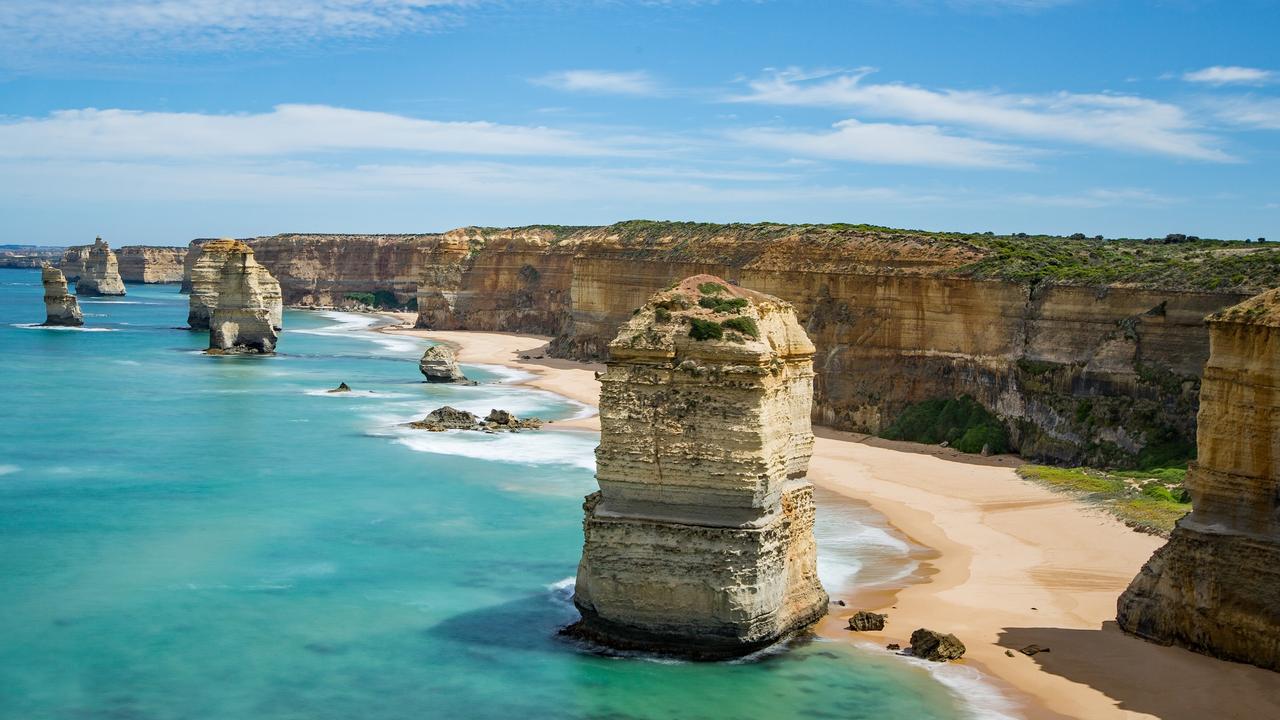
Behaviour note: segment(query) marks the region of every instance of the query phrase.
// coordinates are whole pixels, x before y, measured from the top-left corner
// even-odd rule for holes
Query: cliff
[[[125,282],[154,283],[173,283],[182,281],[184,273],[183,263],[187,249],[175,247],[137,246],[123,246],[116,251],[119,267],[119,273]]]
[[[221,289],[225,278],[226,262],[236,253],[253,255],[253,251],[245,242],[229,239],[199,241],[198,245],[193,242],[187,257],[195,256],[191,261],[188,324],[190,330],[210,330],[213,312],[218,307]],[[263,294],[264,302],[269,312],[269,321],[275,329],[282,329],[282,318],[283,304],[280,284],[269,271],[255,261],[247,265],[247,271],[257,276],[253,281],[257,292]]]
[[[211,313],[209,353],[214,354],[274,354],[279,324],[273,317],[273,307],[278,307],[279,292],[278,285],[266,270],[256,263],[253,250],[243,242],[229,240],[223,251],[225,259],[220,269],[217,302]]]
[[[1168,543],[1157,551],[1118,601],[1118,622],[1126,631],[1166,644],[1174,644],[1207,654],[1280,671],[1280,292],[1277,288],[1210,317],[1211,351],[1201,390],[1197,439],[1198,460],[1191,465],[1185,483],[1192,496],[1193,510],[1176,525]]]
[[[379,294],[391,303],[416,303],[420,327],[528,332],[553,336],[552,355],[585,359],[605,358],[609,341],[651,293],[682,277],[706,271],[790,302],[817,347],[814,421],[845,429],[881,432],[913,402],[971,395],[1007,423],[1013,445],[1030,458],[1104,465],[1179,459],[1193,448],[1200,370],[1208,356],[1208,333],[1200,319],[1280,282],[1280,248],[1257,243],[1120,241],[932,233],[846,225],[728,225],[636,222],[599,227],[464,228],[438,234],[394,236],[286,235],[253,239],[259,260],[279,279],[289,304],[335,305],[351,293]]]
[[[47,326],[72,326],[77,327],[83,325],[83,315],[79,307],[77,298],[68,292],[66,279],[61,271],[46,264],[42,268],[42,281],[44,293],[44,302],[46,310],[46,320],[43,324]]]
[[[596,454],[599,490],[585,501],[584,546],[573,599],[583,618],[568,631],[603,644],[713,658],[745,654],[805,628],[825,614],[828,599],[817,578],[812,488],[805,478],[813,444],[810,422],[813,348],[788,304],[766,295],[730,286],[718,278],[700,274],[654,296],[624,326],[610,346],[608,370],[601,378],[601,442]]]
[[[86,252],[79,258],[79,274],[76,285],[77,295],[121,296],[127,294],[120,275],[116,256],[107,243],[97,238],[94,244],[88,247]]]

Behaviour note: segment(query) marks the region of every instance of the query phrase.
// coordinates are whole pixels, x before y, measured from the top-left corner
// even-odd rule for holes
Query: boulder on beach
[[[488,429],[501,430],[539,429],[544,422],[540,419],[535,417],[522,420],[507,410],[492,409],[483,422]]]
[[[848,625],[847,629],[854,631],[879,631],[884,629],[886,622],[887,615],[866,611],[858,611],[848,619]]]
[[[946,634],[923,628],[919,628],[912,633],[909,650],[911,655],[924,659],[937,662],[959,659],[964,655],[966,649],[963,643],[952,634]]]
[[[435,345],[427,349],[420,360],[419,369],[429,383],[453,383],[466,381],[465,377],[459,368],[453,351],[445,345]]]

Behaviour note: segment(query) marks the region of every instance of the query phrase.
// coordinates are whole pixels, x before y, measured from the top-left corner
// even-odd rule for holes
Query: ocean
[[[576,615],[569,600],[581,546],[581,497],[593,489],[594,433],[547,430],[516,434],[426,433],[401,426],[444,404],[483,413],[494,407],[553,420],[581,415],[584,406],[519,384],[520,372],[499,367],[464,365],[479,387],[426,385],[415,364],[427,342],[369,332],[372,315],[288,310],[277,357],[206,357],[207,334],[184,331],[187,305],[176,286],[129,285],[126,298],[82,298],[86,329],[32,328],[44,319],[39,270],[0,270],[0,375],[7,385],[0,415],[0,719],[103,718],[158,720],[509,718],[985,718],[995,712],[971,701],[980,685],[966,667],[929,668],[878,649],[819,637],[734,663],[688,663],[641,656],[601,657],[556,636]],[[818,535],[824,583],[885,582],[910,572],[908,545],[853,508],[830,510],[820,494]],[[353,393],[328,394],[343,381]]]

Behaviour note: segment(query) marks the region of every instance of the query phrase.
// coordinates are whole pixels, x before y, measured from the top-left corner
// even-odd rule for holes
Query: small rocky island
[[[76,293],[80,296],[122,296],[127,293],[118,268],[118,262],[116,256],[107,243],[98,236],[92,246],[89,246],[83,257],[83,262],[76,284]]]
[[[45,263],[42,267],[42,281],[44,292],[44,302],[46,310],[46,320],[42,325],[49,326],[59,326],[78,327],[84,324],[83,315],[79,307],[77,298],[68,292],[67,283],[62,271]]]
[[[1280,289],[1268,291],[1209,317],[1210,353],[1200,392],[1197,439],[1197,460],[1191,464],[1185,481],[1193,502],[1192,511],[1177,523],[1168,543],[1156,552],[1119,599],[1117,619],[1124,630],[1159,643],[1179,645],[1198,652],[1280,671],[1280,396]]]
[[[442,432],[448,430],[469,430],[487,432],[515,432],[540,428],[545,423],[537,417],[521,419],[508,411],[494,408],[485,418],[480,419],[473,413],[448,406],[444,406],[433,411],[421,420],[408,423],[409,427],[435,432]]]
[[[275,352],[275,346],[278,339],[280,298],[279,285],[266,269],[254,261],[253,251],[246,243],[232,240],[232,246],[225,248],[225,260],[220,269],[216,303],[210,315],[210,354],[270,354]]]
[[[435,345],[426,349],[420,360],[419,368],[428,383],[451,383],[466,382],[466,378],[460,369],[453,351],[445,345]]]
[[[583,552],[573,601],[583,617],[564,632],[611,647],[663,652],[702,660],[742,656],[805,629],[825,614],[829,600],[817,577],[812,487],[806,478],[813,442],[810,420],[814,348],[788,303],[767,295],[735,287],[718,278],[700,274],[652,297],[624,326],[609,346],[610,360],[601,380],[601,441],[597,454],[599,491],[586,497]]]

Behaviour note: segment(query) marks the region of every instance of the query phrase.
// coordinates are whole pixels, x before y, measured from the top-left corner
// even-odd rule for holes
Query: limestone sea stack
[[[744,655],[806,628],[824,615],[829,601],[817,577],[812,487],[805,477],[813,443],[810,421],[814,348],[789,304],[771,296],[735,287],[716,277],[699,274],[657,294],[633,315],[609,346],[608,370],[601,376],[601,441],[596,453],[599,491],[585,498],[584,550],[578,572],[574,601],[583,618],[565,631],[606,645],[712,659]]]
[[[99,236],[83,257],[83,262],[76,285],[77,295],[121,296],[126,294],[125,287],[120,275],[116,255]]]
[[[272,314],[279,301],[279,286],[266,270],[255,262],[252,249],[243,242],[233,241],[233,245],[227,249],[225,261],[221,269],[216,307],[212,311],[210,321],[210,354],[274,354],[278,333],[278,322]]]
[[[42,268],[42,282],[44,290],[44,301],[46,309],[46,320],[43,324],[47,326],[66,326],[77,327],[83,325],[83,314],[79,308],[77,298],[68,292],[66,280],[61,270],[45,264]]]
[[[467,379],[460,370],[455,356],[452,350],[443,345],[434,345],[425,351],[420,361],[419,368],[428,383],[446,383],[463,382]]]
[[[1124,630],[1163,644],[1174,644],[1205,654],[1280,671],[1280,288],[1264,293],[1209,317],[1210,355],[1201,385],[1197,435],[1197,460],[1191,464],[1185,481],[1193,500],[1193,511],[1178,522],[1167,544],[1156,552],[1118,600],[1118,622]]]
[[[193,242],[192,251],[196,254],[190,274],[191,284],[189,296],[188,326],[192,330],[209,330],[212,314],[218,303],[224,268],[232,253],[243,248],[253,252],[245,242],[224,238],[202,242],[198,247]],[[278,281],[263,267],[255,262],[251,266],[253,272],[258,275],[257,286],[264,295],[269,306],[272,326],[277,330],[282,329],[282,297]]]

